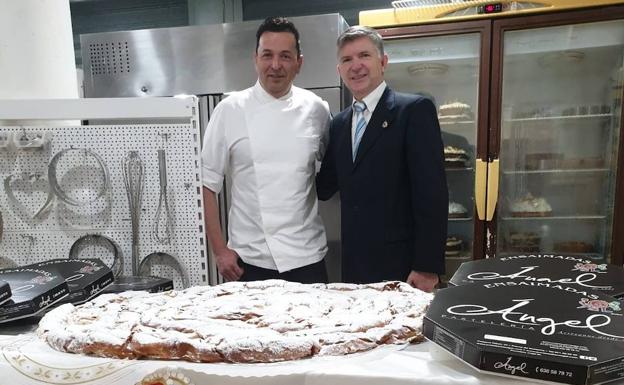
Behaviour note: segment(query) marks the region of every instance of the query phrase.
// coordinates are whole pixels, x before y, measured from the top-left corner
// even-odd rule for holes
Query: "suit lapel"
[[[351,105],[343,111],[342,119],[337,122],[337,127],[340,131],[337,137],[338,148],[337,149],[337,162],[345,165],[350,170],[353,164],[352,155],[352,144],[351,131],[353,111]]]
[[[383,131],[391,128],[391,122],[394,116],[393,112],[395,96],[393,91],[390,88],[386,87],[367,125],[358,149],[353,167],[355,169],[369,150],[375,143]],[[352,149],[350,145],[348,149]]]

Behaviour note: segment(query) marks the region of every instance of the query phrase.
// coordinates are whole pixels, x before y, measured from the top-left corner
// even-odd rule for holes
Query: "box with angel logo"
[[[425,316],[423,327],[424,333],[427,338],[477,369],[482,371],[534,380],[542,380],[568,384],[591,385],[624,378],[624,319],[619,301],[598,291],[550,283],[536,282],[520,287],[513,282],[479,283],[461,287],[451,287],[438,291]]]
[[[113,284],[106,288],[105,292],[110,293],[118,293],[126,291],[147,291],[153,293],[161,292],[171,290],[174,288],[172,279],[149,276],[121,276],[116,278],[115,282]]]
[[[60,302],[67,303],[80,304],[92,298],[103,291],[105,288],[113,283],[114,277],[111,269],[98,259],[54,259],[31,265],[32,267],[60,275],[65,278],[69,289],[69,295]]]
[[[3,281],[0,280],[0,306],[11,299],[11,290],[10,286],[7,282]]]
[[[509,282],[509,286],[514,284],[520,287],[537,283],[544,283],[571,286],[579,288],[594,289],[615,297],[624,297],[624,269],[619,266],[596,262],[581,255],[533,254],[518,254],[463,263],[449,281],[449,286],[457,286],[475,283]]]
[[[6,322],[17,319],[35,315],[63,299],[69,292],[68,286],[63,277],[57,274],[30,266],[7,269],[0,270],[0,281],[4,281],[8,283],[11,289],[11,299],[4,304],[0,306],[0,322]]]

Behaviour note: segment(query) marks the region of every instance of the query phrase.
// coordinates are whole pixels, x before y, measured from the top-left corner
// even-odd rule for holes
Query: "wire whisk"
[[[131,216],[132,238],[132,273],[134,276],[138,275],[139,269],[139,229],[143,188],[143,164],[140,158],[138,151],[129,151],[126,156],[122,160],[122,166],[124,181],[128,199],[129,209]]]
[[[159,202],[154,220],[153,233],[154,236],[157,241],[162,244],[170,244],[172,233],[172,219],[167,196],[167,181],[166,158],[166,154],[164,149],[157,150],[159,165],[160,193]]]

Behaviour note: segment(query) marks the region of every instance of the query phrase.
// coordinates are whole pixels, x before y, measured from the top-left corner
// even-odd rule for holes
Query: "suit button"
[[[353,206],[353,211],[358,211],[359,209],[360,208],[356,205]]]

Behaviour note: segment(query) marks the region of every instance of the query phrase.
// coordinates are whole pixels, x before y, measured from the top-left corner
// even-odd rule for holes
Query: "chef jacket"
[[[202,153],[202,181],[205,186],[216,193],[221,192],[225,173],[231,178],[231,206],[229,210],[228,247],[236,251],[243,261],[251,265],[283,272],[321,261],[328,250],[323,223],[318,213],[318,202],[314,183],[317,165],[322,158],[328,136],[330,118],[329,105],[310,91],[293,86],[287,94],[278,99],[268,94],[257,81],[254,86],[242,91],[233,93],[218,104],[211,116],[204,135]]]

